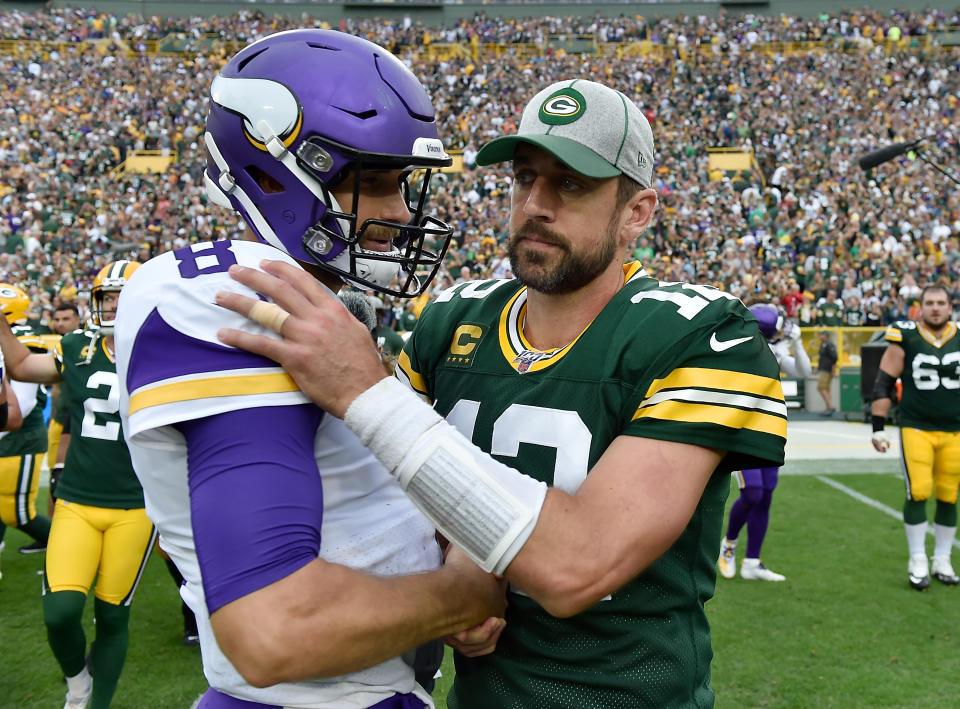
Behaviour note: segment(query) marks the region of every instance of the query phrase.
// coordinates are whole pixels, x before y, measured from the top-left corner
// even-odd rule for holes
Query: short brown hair
[[[645,188],[638,182],[622,172],[618,178],[616,204],[616,208],[620,209],[625,206],[628,201],[637,193]]]

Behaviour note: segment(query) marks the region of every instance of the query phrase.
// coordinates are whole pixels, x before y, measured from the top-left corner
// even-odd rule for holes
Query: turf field
[[[716,597],[707,605],[714,636],[713,684],[719,707],[910,707],[955,705],[960,694],[960,587],[947,588],[935,582],[924,594],[911,590],[907,585],[905,540],[899,514],[904,490],[892,458],[862,457],[869,435],[865,427],[836,423],[823,430],[806,425],[807,436],[790,434],[789,461],[774,498],[771,525],[764,548],[764,562],[788,577],[780,584],[719,579]],[[130,653],[113,705],[115,709],[187,709],[205,688],[198,649],[182,647],[179,601],[161,558],[154,555],[133,604]],[[0,583],[0,709],[45,709],[62,706],[65,687],[45,640],[39,597],[42,555],[21,556],[15,549],[29,540],[16,530],[8,530]],[[446,707],[443,698],[454,671],[448,656],[436,694],[438,707]],[[810,457],[833,454],[844,459]],[[738,553],[742,556],[746,541],[742,538]]]

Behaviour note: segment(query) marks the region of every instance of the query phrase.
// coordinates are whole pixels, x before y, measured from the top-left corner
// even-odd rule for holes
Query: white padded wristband
[[[363,393],[351,404],[344,418],[346,424],[397,479],[409,497],[446,538],[461,548],[484,570],[502,574],[534,530],[546,493],[547,485],[498,462],[475,446],[398,380],[385,379]]]
[[[442,417],[398,380],[392,377],[385,377],[357,397],[348,408],[343,419],[346,425],[383,464],[390,473],[394,474],[401,461],[417,439],[433,426],[443,421]]]

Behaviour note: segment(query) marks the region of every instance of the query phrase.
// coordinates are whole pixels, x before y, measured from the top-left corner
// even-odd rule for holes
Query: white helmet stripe
[[[248,217],[253,223],[258,233],[271,245],[286,253],[286,249],[247,194],[234,182],[229,192],[240,202],[246,212]],[[223,157],[211,133],[206,132],[204,136],[205,143],[210,155],[223,174],[229,175],[229,166]],[[219,190],[222,186],[207,178],[209,188],[210,182],[214,182]],[[215,196],[210,196],[216,201]]]

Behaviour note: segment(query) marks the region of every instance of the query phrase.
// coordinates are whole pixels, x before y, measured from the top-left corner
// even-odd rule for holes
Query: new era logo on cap
[[[653,165],[653,137],[648,121],[638,107],[622,93],[594,81],[574,79],[556,83],[540,91],[526,106],[516,135],[497,138],[483,146],[477,155],[477,164],[484,165],[511,160],[517,143],[522,142],[533,144],[549,152],[571,168],[589,177],[608,178],[622,173],[632,178],[645,187],[651,186]]]

